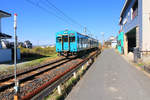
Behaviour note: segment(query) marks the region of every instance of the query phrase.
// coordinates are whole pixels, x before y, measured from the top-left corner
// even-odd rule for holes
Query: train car
[[[57,51],[60,55],[67,56],[72,55],[76,55],[86,50],[95,49],[93,48],[98,48],[98,40],[92,38],[86,35],[84,35],[80,33],[74,31],[64,30],[66,31],[61,31],[56,33],[56,53]]]

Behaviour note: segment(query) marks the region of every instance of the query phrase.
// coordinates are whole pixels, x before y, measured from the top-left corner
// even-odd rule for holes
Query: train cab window
[[[61,42],[61,37],[57,37],[57,42]]]
[[[75,37],[70,37],[70,42],[75,42]]]
[[[66,36],[64,37],[63,38],[63,42],[68,42],[68,37]]]

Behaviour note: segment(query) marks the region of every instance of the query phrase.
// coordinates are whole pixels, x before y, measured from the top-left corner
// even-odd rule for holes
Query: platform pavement
[[[73,89],[69,95],[67,96],[66,100],[150,100],[150,77],[146,76],[144,73],[139,70],[138,70],[127,62],[118,54],[112,49],[106,49],[108,50],[104,50],[100,56],[98,57],[96,61],[87,72],[79,82]]]

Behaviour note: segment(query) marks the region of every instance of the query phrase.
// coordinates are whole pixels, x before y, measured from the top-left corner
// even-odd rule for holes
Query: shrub
[[[31,58],[36,57],[49,56],[54,55],[52,54],[56,54],[56,52],[55,47],[49,47],[43,48],[39,47],[35,47],[31,49],[27,48],[23,48],[21,47],[20,49],[22,58],[26,58],[31,57]]]

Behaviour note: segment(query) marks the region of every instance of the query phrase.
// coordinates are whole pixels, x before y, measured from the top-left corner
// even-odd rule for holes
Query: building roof
[[[8,39],[12,38],[12,36],[2,33],[0,33],[0,39]]]
[[[122,18],[125,12],[132,0],[126,0],[121,12],[120,17],[120,19],[119,24],[122,20]]]
[[[0,17],[10,17],[12,15],[9,13],[5,12],[1,10],[0,11]]]

